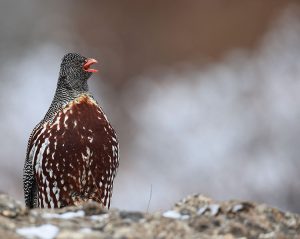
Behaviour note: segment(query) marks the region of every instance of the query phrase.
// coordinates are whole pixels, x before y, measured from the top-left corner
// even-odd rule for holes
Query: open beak
[[[88,58],[83,66],[83,70],[87,72],[91,72],[94,73],[99,71],[96,69],[94,69],[90,68],[92,64],[93,65],[94,63],[98,63],[98,61],[94,59],[90,58],[89,59]]]

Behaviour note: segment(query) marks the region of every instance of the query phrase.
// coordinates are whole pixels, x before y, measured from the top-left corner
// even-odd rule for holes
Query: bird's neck
[[[54,97],[50,106],[44,118],[41,123],[47,122],[52,120],[59,111],[63,109],[66,105],[81,95],[84,94],[90,95],[87,84],[80,87],[74,87],[72,88],[62,84],[58,83],[56,91]]]

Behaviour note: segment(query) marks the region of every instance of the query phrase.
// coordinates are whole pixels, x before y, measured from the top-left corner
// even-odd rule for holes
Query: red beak
[[[95,63],[98,63],[98,61],[94,59],[90,58],[89,59],[88,58],[83,66],[84,71],[89,72],[91,72],[94,73],[99,71],[95,69],[92,69],[89,67]]]

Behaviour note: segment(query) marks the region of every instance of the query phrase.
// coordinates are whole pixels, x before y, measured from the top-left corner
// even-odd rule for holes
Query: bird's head
[[[99,71],[90,67],[95,63],[97,63],[97,60],[91,58],[87,58],[80,55],[76,53],[68,53],[63,57],[60,69],[60,78],[65,80],[68,85],[73,88],[72,86],[76,87],[80,87],[80,83],[86,85],[86,82],[88,78],[92,75],[92,73]]]

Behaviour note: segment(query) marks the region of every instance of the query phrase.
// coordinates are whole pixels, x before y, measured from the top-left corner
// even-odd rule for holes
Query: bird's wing
[[[23,171],[23,181],[24,191],[25,203],[28,208],[32,208],[36,206],[37,195],[35,178],[33,166],[33,156],[32,149],[34,145],[34,137],[41,127],[41,124],[38,124],[33,130],[29,138],[27,148],[26,158]]]

